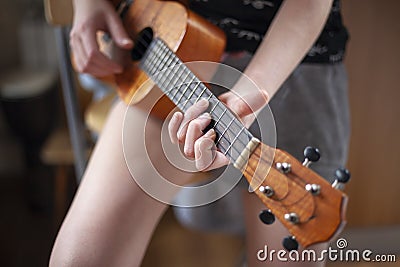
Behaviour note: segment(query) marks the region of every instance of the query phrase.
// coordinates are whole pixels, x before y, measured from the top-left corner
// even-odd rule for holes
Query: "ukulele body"
[[[144,29],[150,27],[153,32],[153,38],[161,38],[169,47],[183,62],[198,61],[208,61],[219,62],[224,51],[226,41],[224,33],[219,28],[192,12],[188,10],[182,5],[176,2],[163,1],[135,0],[122,18],[125,28],[132,39],[136,40],[140,32]],[[118,92],[121,98],[128,104],[137,104],[138,107],[149,110],[149,103],[151,108],[151,114],[159,118],[164,119],[175,106],[154,84],[149,78],[147,74],[139,68],[139,61],[134,61],[130,60],[130,55],[124,55],[125,62],[122,62],[124,68],[124,72],[115,76],[115,81],[118,86]],[[201,77],[200,73],[195,73],[203,79],[207,79],[207,77]]]

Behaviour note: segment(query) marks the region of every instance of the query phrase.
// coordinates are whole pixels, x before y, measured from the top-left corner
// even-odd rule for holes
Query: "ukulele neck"
[[[215,131],[217,135],[215,142],[220,151],[229,158],[234,163],[237,168],[241,169],[250,155],[257,141],[244,125],[235,116],[207,87],[175,54],[161,39],[155,38],[148,47],[146,52],[141,60],[140,67],[157,85],[181,111],[185,112],[192,105],[203,98],[208,100],[209,104],[207,112],[210,113],[212,120],[212,127]]]

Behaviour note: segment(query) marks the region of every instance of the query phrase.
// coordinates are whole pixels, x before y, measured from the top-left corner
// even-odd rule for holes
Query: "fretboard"
[[[222,153],[229,157],[232,162],[236,162],[241,157],[243,157],[242,153],[250,141],[253,137],[252,135],[235,116],[196,76],[168,47],[162,40],[156,38],[150,44],[140,63],[140,67],[171,100],[180,110],[184,112],[192,105],[203,98],[209,100],[209,106],[207,112],[209,112],[213,121],[213,127],[217,135],[216,145]]]

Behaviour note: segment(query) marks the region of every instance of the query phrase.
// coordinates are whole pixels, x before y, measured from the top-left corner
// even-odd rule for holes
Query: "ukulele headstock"
[[[272,148],[264,144],[260,143],[251,156],[243,172],[251,187],[267,208],[260,213],[260,220],[266,224],[271,224],[275,221],[275,217],[280,220],[292,235],[283,239],[283,246],[288,250],[297,250],[299,243],[303,248],[314,244],[328,241],[341,231],[345,224],[345,212],[347,204],[347,197],[341,190],[350,177],[349,171],[342,169],[338,169],[335,174],[336,180],[332,185],[308,167],[312,162],[317,161],[320,157],[318,149],[307,147],[304,152],[305,160],[301,163],[287,152]]]

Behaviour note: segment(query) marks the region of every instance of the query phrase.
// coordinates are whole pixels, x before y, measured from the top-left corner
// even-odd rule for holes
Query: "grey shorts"
[[[301,161],[303,160],[303,151],[306,146],[317,147],[321,153],[321,159],[311,166],[313,170],[332,183],[334,170],[345,165],[347,158],[350,129],[350,122],[347,87],[347,77],[344,65],[340,63],[334,64],[300,64],[294,71],[271,100],[269,104],[275,119],[277,134],[277,147],[288,152]],[[214,230],[240,234],[244,233],[243,210],[241,203],[241,192],[245,183],[240,182],[234,189],[221,199],[205,206],[194,208],[173,208],[179,221],[189,227],[204,230]],[[239,59],[227,58],[225,63],[243,71],[251,57],[247,55]],[[264,109],[258,116],[263,116]]]

